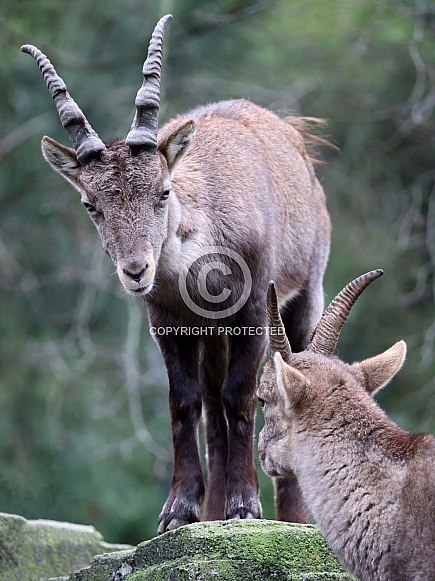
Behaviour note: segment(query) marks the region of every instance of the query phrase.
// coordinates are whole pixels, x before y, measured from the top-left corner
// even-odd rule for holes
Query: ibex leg
[[[256,374],[264,349],[264,338],[251,336],[230,337],[230,357],[227,377],[223,391],[223,400],[228,424],[229,444],[229,449],[226,473],[226,518],[261,518],[261,512],[257,476],[253,456],[254,421],[256,405]]]
[[[160,514],[158,532],[162,533],[199,520],[199,510],[204,497],[204,479],[199,455],[198,436],[198,425],[201,414],[201,395],[198,380],[199,356],[199,343],[195,338],[185,337],[171,337],[161,336],[159,342],[168,372],[170,391],[169,398],[174,456],[174,471],[168,498]]]
[[[225,518],[225,477],[228,452],[228,430],[222,400],[222,387],[226,377],[228,362],[228,353],[227,338],[223,335],[206,340],[205,344],[202,363],[200,371],[200,381],[203,400],[203,416],[207,455],[207,469],[208,475],[203,520],[220,520]]]

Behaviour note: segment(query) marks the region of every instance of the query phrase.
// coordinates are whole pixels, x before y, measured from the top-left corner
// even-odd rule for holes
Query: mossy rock
[[[0,513],[0,581],[45,581],[57,575],[68,575],[79,569],[88,566],[95,555],[117,551],[129,547],[125,545],[112,545],[104,542],[102,535],[91,526],[84,526],[45,520],[27,520],[20,516]]]
[[[345,570],[327,546],[317,527],[310,525],[299,525],[274,521],[258,520],[232,520],[192,524],[164,534],[139,545],[134,551],[95,557],[90,567],[72,575],[67,581],[158,581],[221,580],[235,581],[296,580],[353,580],[352,576]]]

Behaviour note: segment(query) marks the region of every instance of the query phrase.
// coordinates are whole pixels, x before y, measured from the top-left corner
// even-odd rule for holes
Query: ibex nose
[[[140,282],[144,274],[148,267],[148,264],[146,264],[142,267],[136,268],[133,265],[122,269],[123,273],[137,283]]]

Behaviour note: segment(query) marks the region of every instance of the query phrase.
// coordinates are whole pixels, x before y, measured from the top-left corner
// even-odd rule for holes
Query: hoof
[[[257,519],[261,518],[261,507],[259,503],[251,503],[251,506],[248,507],[244,506],[238,506],[230,510],[227,510],[226,519]]]
[[[190,521],[180,518],[174,517],[170,519],[162,519],[159,525],[157,530],[158,534],[162,534],[169,531],[174,530],[180,527],[185,525],[190,524]],[[194,522],[196,521],[191,521]]]

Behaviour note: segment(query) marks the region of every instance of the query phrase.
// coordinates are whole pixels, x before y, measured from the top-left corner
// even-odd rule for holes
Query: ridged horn
[[[105,145],[100,139],[97,134],[92,128],[81,110],[69,94],[63,80],[57,73],[49,59],[36,47],[32,45],[22,45],[21,50],[25,53],[31,55],[36,61],[42,73],[44,80],[51,95],[55,103],[61,122],[67,133],[72,143],[79,162],[84,165],[89,161],[91,157],[99,153],[105,149]]]
[[[274,281],[270,281],[268,286],[266,306],[267,310],[269,329],[269,336],[271,352],[273,354],[278,351],[286,363],[289,363],[292,356],[291,346],[285,333],[285,329],[280,315],[275,285]]]
[[[384,274],[380,268],[369,272],[357,278],[351,282],[333,299],[328,307],[323,314],[313,333],[310,343],[306,350],[328,355],[332,355],[336,347],[341,330],[354,304],[365,288],[374,280]]]
[[[149,45],[147,57],[143,67],[143,83],[137,94],[135,101],[136,111],[135,116],[130,131],[127,136],[125,142],[132,150],[133,154],[139,149],[146,149],[152,152],[156,152],[157,144],[158,116],[160,103],[160,86],[162,59],[163,40],[165,29],[172,19],[172,15],[166,15],[160,19],[155,28],[151,39]]]

